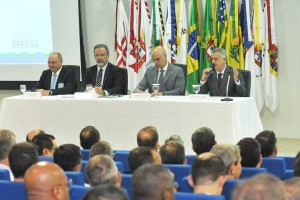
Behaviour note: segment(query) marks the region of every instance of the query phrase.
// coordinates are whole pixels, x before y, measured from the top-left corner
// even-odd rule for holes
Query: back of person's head
[[[300,150],[295,157],[294,162],[294,176],[299,177],[300,177]]]
[[[49,134],[40,134],[33,137],[32,141],[37,147],[38,149],[39,156],[47,156],[49,153],[49,156],[53,156],[53,154],[56,148],[57,148],[54,136]]]
[[[81,164],[82,156],[80,151],[80,147],[73,144],[66,144],[59,146],[54,153],[53,159],[55,163],[61,167],[64,171],[80,171],[81,169]]]
[[[167,199],[166,196],[168,196],[168,199],[173,199],[174,191],[174,182],[173,177],[169,170],[165,166],[161,165],[153,164],[146,164],[137,169],[133,174],[131,184],[132,191],[133,195],[133,199],[138,200],[160,200]]]
[[[243,167],[258,167],[259,169],[261,162],[261,149],[260,145],[256,139],[250,138],[243,138],[236,144],[238,145],[240,149],[240,153],[242,158],[242,162],[241,163]]]
[[[96,155],[90,159],[86,166],[85,171],[86,176],[89,181],[90,185],[94,187],[94,186],[106,184],[112,184],[116,185],[118,180],[118,170],[116,166],[116,165],[111,157],[107,155]]]
[[[152,152],[153,148],[149,147],[145,147],[141,146],[143,147],[138,147],[131,150],[128,156],[128,164],[131,170],[131,172],[133,172],[139,167],[145,164],[148,164],[155,163]]]
[[[198,129],[193,133],[191,138],[194,152],[198,155],[205,152],[209,152],[211,149],[216,143],[215,139],[215,135],[211,129],[206,127],[202,127]]]
[[[160,149],[160,153],[161,159],[163,164],[185,164],[185,151],[184,147],[181,143],[170,141],[172,142],[165,143]]]
[[[182,139],[179,135],[173,135],[171,136],[165,140],[165,144],[172,141],[172,142],[176,142],[181,143],[184,147],[184,143]]]
[[[34,137],[35,136],[41,134],[46,134],[45,131],[44,131],[40,129],[34,129],[30,131],[26,136],[26,141],[28,142],[32,142],[32,140]]]
[[[90,149],[92,145],[101,140],[100,135],[100,134],[98,130],[93,126],[88,126],[84,128],[83,128],[80,133],[80,143],[82,148],[85,149]]]
[[[29,167],[38,162],[38,153],[36,147],[30,142],[21,142],[23,143],[14,144],[9,153],[9,164],[12,172],[15,178],[23,178],[26,171]]]
[[[109,184],[107,185],[103,185],[97,186],[91,189],[87,192],[85,194],[82,198],[82,200],[129,200],[128,196],[127,195],[122,188]]]
[[[270,174],[264,173],[260,174],[252,177],[237,185],[233,191],[232,200],[282,200],[286,200],[287,198],[286,191],[285,193],[283,182],[276,177]]]
[[[90,150],[90,158],[91,158],[96,155],[107,155],[111,157],[113,157],[113,152],[111,146],[108,142],[104,141],[100,141],[96,143],[92,145],[92,146]]]
[[[288,200],[299,200],[300,198],[300,177],[292,177],[292,178],[285,180],[284,183],[285,190],[287,194]]]
[[[261,132],[254,138],[260,143],[261,149],[262,158],[263,157],[276,157],[277,153],[277,149],[276,142],[277,144],[277,139],[274,132],[269,130],[265,130]]]
[[[155,127],[151,126],[147,126],[140,130],[137,135],[137,143],[139,147],[143,146],[155,148],[158,142],[158,136],[157,129]]]
[[[0,161],[5,159],[8,158],[9,151],[11,150],[12,146],[16,143],[15,134],[9,130],[5,129],[0,129]]]

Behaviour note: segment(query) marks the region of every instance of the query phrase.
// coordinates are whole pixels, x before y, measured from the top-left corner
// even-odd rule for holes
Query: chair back
[[[73,185],[70,191],[69,192],[70,200],[81,200],[85,193],[93,187],[88,187],[76,185]]]
[[[124,169],[123,164],[122,162],[115,162],[116,166],[117,166],[118,170],[120,173],[124,173]]]
[[[89,161],[82,160],[82,164],[81,171],[84,177],[84,181],[85,183],[89,183],[89,182],[86,176],[85,171],[86,166],[88,162]]]
[[[182,179],[180,184],[181,190],[182,192],[191,193],[193,193],[193,188],[189,185],[188,180],[188,176],[187,176],[183,178]]]
[[[124,87],[123,94],[126,95],[128,94],[128,72],[126,68],[120,67],[123,79],[124,79]]]
[[[164,164],[164,166],[166,166],[174,175],[174,180],[179,184],[180,184],[182,179],[187,176],[191,174],[191,166],[189,165],[173,164]],[[180,185],[179,186],[180,188]]]
[[[188,193],[180,192],[176,192],[175,195],[175,200],[225,200],[224,196],[220,195],[212,195],[200,194]]]
[[[187,165],[192,165],[193,162],[196,156],[194,155],[186,155],[185,157],[187,160]]]
[[[267,173],[267,170],[265,168],[261,168],[247,167],[242,167],[241,176],[240,174],[240,179],[244,179],[249,178],[260,173]]]
[[[185,64],[179,64],[175,63],[174,65],[175,65],[183,69],[185,80],[185,87],[186,85],[187,71],[187,65]]]
[[[82,156],[82,160],[84,160],[88,161],[90,156],[90,149],[80,149]]]
[[[241,181],[237,179],[227,179],[223,187],[222,195],[224,196],[226,200],[230,200],[231,198],[232,193],[237,184]]]
[[[80,74],[81,74],[80,70],[80,66],[78,65],[62,65],[65,67],[70,71],[73,71],[75,75],[75,92],[80,91],[81,84],[80,83]]]
[[[39,161],[43,161],[52,162],[53,164],[54,160],[52,156],[38,156]]]
[[[130,173],[131,171],[129,167],[128,162],[129,151],[115,151],[114,154],[115,154],[114,157],[114,161],[121,162],[123,163],[124,172],[126,173]]]
[[[262,168],[266,168],[268,172],[276,176],[282,180],[284,179],[284,174],[286,170],[286,166],[284,158],[277,158],[279,157],[273,158],[265,158],[264,156],[263,161],[261,167]]]
[[[72,180],[73,185],[79,185],[84,186],[85,181],[84,180],[84,176],[82,172],[69,171],[65,171],[65,176],[66,174],[67,178]]]
[[[122,174],[122,178],[121,187],[127,190],[127,193],[130,198],[128,199],[134,199],[131,197],[133,197],[132,193],[131,186],[132,175],[130,174]]]
[[[294,170],[286,170],[284,174],[284,178],[285,180],[290,178],[294,177]]]
[[[246,97],[250,97],[251,85],[251,72],[247,70],[239,70],[239,71],[241,74],[245,82],[246,93]]]
[[[5,169],[0,169],[0,180],[5,180],[10,181],[11,179],[10,180],[10,175],[9,170]]]
[[[286,169],[289,170],[294,170],[294,165],[295,157],[293,156],[276,156],[279,158],[284,158],[286,165]]]
[[[25,188],[24,182],[16,182],[0,180],[0,188],[1,200],[9,200],[14,199],[23,200],[27,200],[27,194]]]

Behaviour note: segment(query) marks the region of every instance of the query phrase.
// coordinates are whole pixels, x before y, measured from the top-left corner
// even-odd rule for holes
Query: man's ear
[[[191,187],[194,188],[194,185],[193,180],[191,175],[189,175],[188,178],[188,182]]]
[[[45,148],[42,150],[42,156],[49,156],[49,149]]]
[[[116,181],[117,186],[119,186],[120,188],[122,180],[122,175],[119,171],[118,173],[117,182]]]

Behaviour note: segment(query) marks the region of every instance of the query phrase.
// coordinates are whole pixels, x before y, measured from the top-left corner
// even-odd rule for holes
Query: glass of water
[[[201,91],[200,90],[201,85],[192,85],[193,90],[195,94],[197,94]]]
[[[154,92],[158,92],[159,90],[159,88],[160,84],[152,84],[152,89]]]
[[[26,90],[26,85],[20,85],[20,91],[24,94]]]
[[[86,92],[91,92],[93,88],[93,85],[91,84],[87,84],[86,87]]]

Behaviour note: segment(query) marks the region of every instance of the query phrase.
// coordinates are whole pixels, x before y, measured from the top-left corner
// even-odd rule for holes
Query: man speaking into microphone
[[[210,96],[221,96],[242,97],[246,97],[246,91],[244,79],[237,69],[226,64],[226,51],[222,48],[215,48],[212,52],[212,68],[208,68],[203,71],[202,77],[200,82],[201,84],[200,94],[206,94],[210,91]]]

